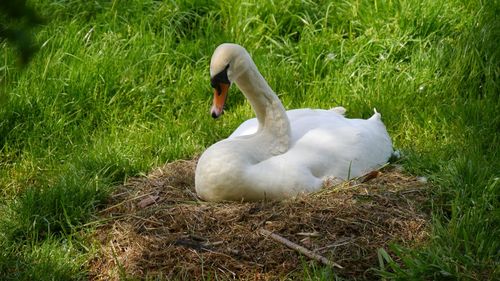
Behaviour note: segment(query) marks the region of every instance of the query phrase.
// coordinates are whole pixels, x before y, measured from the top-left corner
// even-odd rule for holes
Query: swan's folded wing
[[[302,161],[305,167],[309,168],[313,174],[319,177],[324,177],[333,176],[345,179],[356,177],[364,174],[377,167],[386,163],[392,152],[392,145],[384,125],[380,120],[340,119],[330,119],[330,122],[320,122],[316,123],[316,128],[311,129],[300,134],[295,134],[293,145],[287,154],[287,161],[294,162]]]
[[[340,118],[344,119],[344,117],[336,111],[329,110],[315,109],[304,108],[300,109],[287,110],[287,114],[288,118],[293,131],[297,131],[297,133],[303,135],[304,131],[302,128],[309,130],[309,128],[317,126],[318,122],[322,122],[324,117],[326,116],[330,118]],[[231,139],[240,136],[250,135],[255,133],[258,129],[258,122],[256,118],[252,118],[243,122],[228,138]],[[322,118],[319,121],[318,118]]]
[[[231,139],[236,137],[254,134],[256,131],[257,133],[258,126],[258,122],[256,118],[252,118],[252,119],[247,120],[240,125],[227,139]]]
[[[304,168],[310,169],[311,173],[320,178],[328,176],[334,176],[342,178],[347,178],[351,175],[352,162],[359,158],[360,153],[359,149],[361,142],[361,132],[352,128],[343,126],[336,127],[334,131],[327,126],[325,127],[320,127],[310,130],[297,139],[287,156],[287,161],[303,163]]]

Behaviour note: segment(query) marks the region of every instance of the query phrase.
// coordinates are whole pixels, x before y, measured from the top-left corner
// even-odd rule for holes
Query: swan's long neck
[[[290,124],[285,109],[277,96],[260,73],[252,60],[248,56],[248,68],[234,81],[249,101],[256,114],[259,124],[259,128],[255,136],[262,139],[259,141],[264,145],[268,145],[270,155],[277,155],[285,152],[290,148],[291,131]]]

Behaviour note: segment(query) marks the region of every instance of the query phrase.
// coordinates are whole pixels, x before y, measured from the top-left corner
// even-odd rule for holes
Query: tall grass
[[[4,279],[39,280],[86,279],[88,262],[93,256],[92,243],[87,240],[96,211],[116,184],[171,160],[191,157],[202,152],[206,146],[226,136],[242,121],[253,116],[251,109],[235,88],[230,94],[226,117],[214,122],[207,113],[210,103],[208,68],[211,52],[221,42],[237,42],[249,50],[261,71],[288,108],[345,106],[350,117],[368,117],[375,106],[381,113],[396,146],[406,154],[404,165],[410,172],[427,175],[433,182],[431,202],[433,215],[431,238],[427,245],[417,249],[392,248],[403,262],[402,267],[386,257],[382,276],[397,279],[471,279],[482,280],[499,276],[500,230],[499,225],[500,157],[499,46],[500,30],[498,1],[415,1],[353,1],[239,1],[235,0],[205,1],[121,1],[33,0],[29,3],[50,21],[38,30],[36,38],[41,48],[27,68],[17,69],[14,51],[3,43],[0,76],[3,80],[0,114],[0,239],[0,274]]]

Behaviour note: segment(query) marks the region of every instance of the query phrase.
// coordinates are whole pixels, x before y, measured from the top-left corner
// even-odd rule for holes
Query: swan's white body
[[[197,165],[195,179],[196,192],[202,199],[211,201],[236,200],[284,199],[305,192],[310,192],[320,189],[324,180],[333,177],[344,179],[360,176],[386,163],[392,152],[391,140],[378,112],[366,120],[344,118],[344,108],[336,108],[331,110],[309,109],[301,109],[286,111],[278,98],[261,75],[245,49],[235,44],[223,44],[215,50],[211,63],[211,76],[226,70],[229,80],[235,82],[250,102],[258,118],[246,121],[228,138],[212,145],[201,156]]]

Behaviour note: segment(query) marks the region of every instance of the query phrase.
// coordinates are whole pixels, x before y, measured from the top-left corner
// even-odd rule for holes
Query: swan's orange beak
[[[211,110],[211,114],[213,118],[217,118],[222,115],[224,107],[225,102],[227,97],[230,85],[231,84],[222,83],[218,83],[218,87],[214,87],[214,93],[213,104]]]

